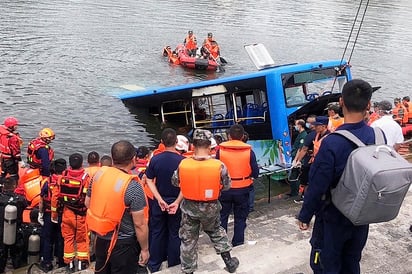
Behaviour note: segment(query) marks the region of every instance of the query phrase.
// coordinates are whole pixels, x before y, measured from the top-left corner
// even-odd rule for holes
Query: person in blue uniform
[[[350,273],[355,274],[360,272],[360,261],[362,251],[367,241],[369,226],[365,225],[355,226],[331,203],[330,189],[336,186],[343,172],[349,155],[357,146],[340,135],[330,134],[323,140],[318,153],[311,167],[309,175],[309,187],[306,192],[303,205],[298,217],[298,222],[300,230],[307,230],[313,216],[316,215],[310,242],[312,246],[310,261],[311,266],[315,274],[322,273]],[[363,80],[356,79],[348,82],[344,85],[339,103],[343,110],[345,121],[337,130],[347,130],[351,132],[366,144],[375,144],[375,135],[373,129],[366,124],[363,119],[366,112],[370,107],[370,101],[372,94],[372,86]]]
[[[231,188],[221,194],[219,200],[222,206],[221,215],[221,226],[227,231],[228,218],[232,211],[234,216],[234,234],[231,242],[234,247],[240,245],[244,244],[244,233],[246,226],[246,222],[249,212],[249,197],[253,182],[253,178],[257,178],[259,174],[259,169],[257,163],[255,154],[250,145],[243,142],[245,132],[243,126],[239,124],[235,124],[229,128],[229,140],[220,144],[219,149],[216,154],[216,159],[220,160],[227,166],[232,182]]]
[[[151,272],[159,271],[163,261],[167,260],[169,267],[180,264],[180,244],[179,231],[181,219],[181,213],[179,206],[183,196],[179,195],[180,188],[172,185],[171,179],[174,172],[185,157],[178,153],[175,148],[177,141],[177,136],[175,130],[170,128],[165,128],[161,135],[161,142],[165,145],[165,150],[152,158],[146,170],[147,183],[155,199],[148,198],[149,210],[149,245],[150,257],[148,263],[148,267]]]

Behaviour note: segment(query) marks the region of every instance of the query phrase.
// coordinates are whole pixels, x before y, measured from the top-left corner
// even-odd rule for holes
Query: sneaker
[[[304,200],[304,199],[303,195],[302,197],[296,199],[293,201],[297,204],[302,204]]]

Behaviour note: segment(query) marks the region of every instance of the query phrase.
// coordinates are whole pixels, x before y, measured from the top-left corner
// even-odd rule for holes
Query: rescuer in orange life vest
[[[86,213],[87,209],[85,205],[85,198],[90,179],[89,175],[85,171],[82,166],[83,164],[83,156],[77,152],[69,156],[69,169],[64,171],[58,183],[59,191],[58,197],[63,205],[62,225],[61,226],[62,233],[64,240],[64,261],[67,265],[67,269],[70,273],[76,271],[74,259],[77,258],[78,262],[77,271],[87,269],[89,265],[89,240],[86,222]]]
[[[64,244],[61,232],[62,214],[62,205],[58,200],[58,194],[59,192],[58,185],[61,175],[67,168],[67,164],[65,159],[60,158],[53,161],[52,160],[50,168],[51,176],[46,181],[41,190],[39,208],[38,221],[42,226],[41,235],[42,247],[40,253],[41,260],[40,265],[41,269],[46,272],[53,270],[53,254],[55,254],[57,258],[57,263],[59,267],[64,267],[65,265],[63,257],[64,250],[63,249]]]
[[[198,47],[197,46],[197,40],[195,36],[194,35],[192,30],[190,30],[189,29],[188,34],[184,40],[184,42],[183,42],[187,50],[189,56],[194,57],[196,56],[196,52]]]
[[[17,132],[18,120],[13,117],[9,117],[4,120],[4,125],[0,125],[0,148],[1,170],[1,179],[3,179],[8,175],[15,177],[16,181],[18,181],[18,164],[21,160],[21,148],[22,140]]]
[[[212,135],[210,131],[206,130],[196,129],[193,135],[194,155],[181,161],[180,165],[172,177],[172,184],[180,188],[183,199],[181,203],[182,219],[179,234],[181,241],[180,252],[182,273],[192,273],[197,270],[197,244],[201,227],[208,235],[212,242],[217,253],[221,255],[226,265],[228,271],[231,273],[235,272],[239,264],[239,260],[235,257],[232,258],[230,254],[232,247],[229,241],[225,230],[220,224],[220,212],[221,206],[218,199],[221,191],[230,189],[231,181],[226,167],[221,161],[214,159],[210,156],[211,142]]]
[[[30,168],[35,169],[39,169],[42,176],[50,176],[49,166],[54,157],[54,150],[50,146],[51,141],[55,139],[55,134],[52,129],[48,128],[43,128],[39,133],[39,137],[31,141],[28,146],[27,154],[27,158]]]
[[[220,203],[222,204],[221,217],[221,222],[223,227],[227,231],[228,218],[233,208],[234,220],[234,234],[232,240],[232,245],[236,246],[244,244],[244,233],[246,226],[246,222],[249,212],[249,196],[253,181],[253,178],[257,178],[259,174],[259,168],[257,164],[256,157],[250,145],[243,142],[242,139],[244,138],[245,132],[243,126],[239,124],[235,124],[230,127],[229,132],[229,141],[224,142],[219,145],[219,149],[216,154],[216,159],[220,159],[228,168],[232,183],[230,190],[223,192],[219,199]]]
[[[96,258],[95,273],[136,273],[138,270],[138,265],[145,265],[149,258],[148,235],[148,227],[144,217],[144,209],[146,202],[142,186],[135,179],[134,175],[127,174],[136,164],[135,154],[136,154],[134,146],[129,141],[120,141],[112,145],[111,151],[114,167],[102,167],[96,174],[88,189],[85,203],[88,208],[87,215],[87,224],[89,229],[96,233]]]

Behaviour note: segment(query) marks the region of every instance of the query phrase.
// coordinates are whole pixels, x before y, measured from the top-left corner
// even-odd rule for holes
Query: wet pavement
[[[278,199],[274,197],[269,205],[266,198],[256,202],[255,211],[249,215],[248,224],[245,237],[246,243],[233,249],[232,256],[239,257],[240,265],[236,273],[241,274],[260,273],[267,274],[278,273],[282,274],[307,273],[312,273],[308,261],[310,248],[309,241],[311,231],[301,232],[297,226],[295,216],[298,212],[301,205],[295,203],[291,200]],[[398,274],[412,274],[412,233],[408,230],[412,220],[412,192],[409,192],[402,206],[399,216],[391,222],[371,225],[368,241],[363,253],[361,264],[361,273],[368,274],[379,274],[383,273]],[[217,274],[229,273],[224,270],[224,264],[220,256],[216,255],[207,235],[203,233],[200,238],[198,254],[199,254],[197,274],[213,273]],[[174,274],[181,273],[179,266],[168,268],[164,266],[162,270],[156,273],[163,274]],[[48,273],[65,273],[64,269],[57,269]],[[94,270],[90,269],[76,273],[93,273]],[[229,238],[231,236],[233,221],[229,226]],[[9,273],[26,273],[22,270]],[[38,270],[31,273],[43,273]]]

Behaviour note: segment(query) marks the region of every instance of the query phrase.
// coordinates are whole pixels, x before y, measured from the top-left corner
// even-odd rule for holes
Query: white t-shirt
[[[401,127],[397,122],[393,120],[392,116],[388,115],[385,115],[380,118],[372,123],[370,127],[377,127],[381,129],[384,133],[386,137],[388,145],[393,146],[394,144],[398,144],[404,142],[404,138]]]

